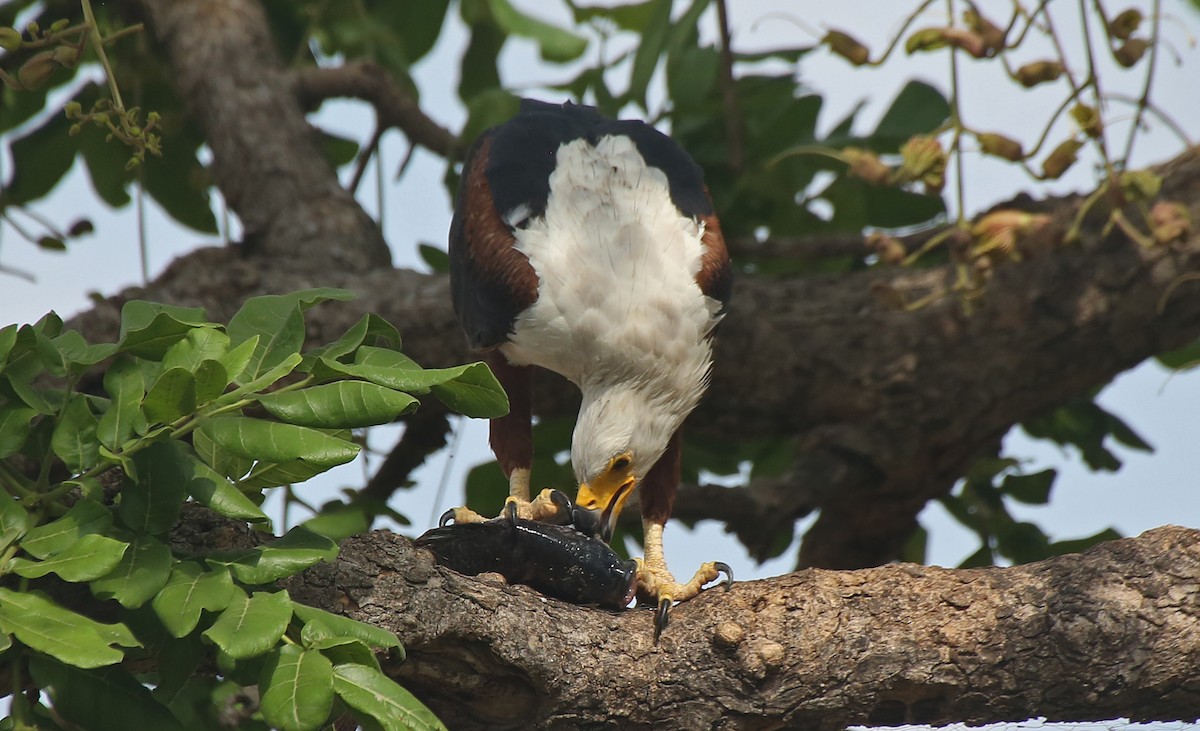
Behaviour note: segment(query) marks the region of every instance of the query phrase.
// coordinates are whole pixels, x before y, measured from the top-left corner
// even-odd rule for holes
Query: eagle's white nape
[[[609,134],[594,145],[582,138],[559,147],[544,215],[514,231],[516,248],[526,255],[539,277],[537,301],[517,317],[510,340],[501,348],[511,363],[538,365],[563,374],[581,388],[583,400],[573,442],[573,461],[581,480],[596,475],[616,452],[634,450],[636,464],[652,466],[705,389],[713,350],[708,336],[717,321],[718,304],[702,292],[695,279],[701,265],[703,226],[696,220],[681,213],[672,201],[666,174],[645,162],[632,139]]]

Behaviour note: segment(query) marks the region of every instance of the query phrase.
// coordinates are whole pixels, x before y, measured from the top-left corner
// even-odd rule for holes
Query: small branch
[[[731,46],[731,38],[726,0],[717,0],[716,5],[721,38],[720,53],[720,79],[727,148],[727,158],[731,171],[735,174],[739,174],[743,171],[745,162],[744,133],[733,73],[733,54]]]
[[[356,62],[337,67],[300,69],[294,72],[295,91],[302,105],[313,109],[326,99],[343,97],[356,98],[370,103],[376,110],[380,129],[398,128],[412,141],[448,159],[460,154],[457,136],[434,121],[423,112],[411,94],[379,65],[371,62]]]
[[[446,410],[434,402],[423,404],[420,410],[408,416],[405,420],[406,426],[403,434],[369,482],[355,497],[355,502],[370,501],[386,502],[395,490],[405,487],[412,472],[432,454],[445,446],[450,428]]]

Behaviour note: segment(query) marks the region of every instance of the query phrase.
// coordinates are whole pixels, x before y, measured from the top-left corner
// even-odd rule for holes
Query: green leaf
[[[125,525],[138,533],[155,535],[164,533],[175,524],[194,477],[189,460],[191,450],[185,443],[175,440],[157,441],[135,454],[132,459],[136,469],[136,479],[127,479],[123,488],[117,514]]]
[[[5,550],[15,542],[25,536],[30,526],[31,522],[28,512],[4,489],[0,489],[0,551]]]
[[[257,585],[268,584],[298,573],[322,561],[331,562],[337,557],[338,545],[328,538],[312,532],[300,525],[288,531],[284,536],[252,549],[210,555],[207,560],[210,565],[227,567],[243,584]]]
[[[350,637],[361,641],[372,647],[381,648],[394,648],[399,649],[403,660],[403,647],[398,637],[390,631],[316,608],[297,603],[293,605],[294,615],[304,623],[306,632],[305,639],[309,642],[338,637]]]
[[[260,337],[256,335],[234,347],[218,360],[224,367],[226,373],[230,379],[237,380],[246,370],[252,357],[257,349]]]
[[[89,731],[126,731],[130,729],[152,729],[156,731],[183,731],[183,727],[167,708],[156,701],[149,690],[128,671],[121,668],[107,668],[99,670],[84,670],[55,662],[35,655],[31,659],[30,670],[36,684],[49,695],[55,712],[78,728],[85,728]]]
[[[318,130],[321,148],[327,160],[336,167],[340,167],[353,161],[358,153],[359,149],[358,143],[352,139],[333,134],[324,130]]]
[[[402,414],[415,409],[418,403],[414,397],[373,383],[358,381],[341,381],[294,391],[270,394],[260,397],[259,402],[274,416],[282,421],[303,426],[327,428],[357,428],[389,423]]]
[[[1044,532],[1036,525],[1026,522],[1012,522],[999,524],[996,530],[997,550],[1003,555],[1018,563],[1027,563],[1043,559],[1051,555],[1049,548],[1049,542]]]
[[[373,667],[354,664],[342,664],[334,667],[334,690],[349,706],[375,719],[387,731],[434,731],[446,728],[435,715],[410,693]]]
[[[61,181],[74,162],[78,144],[77,139],[68,134],[72,123],[63,113],[51,114],[42,125],[9,145],[9,152],[12,158],[12,176],[4,184],[0,203],[21,205],[44,197]]]
[[[77,366],[89,366],[97,364],[110,356],[116,349],[116,345],[111,343],[105,343],[93,345],[88,344],[81,334],[74,330],[67,330],[50,340],[74,373],[82,370]]]
[[[1195,340],[1179,348],[1160,353],[1156,358],[1163,366],[1173,370],[1186,370],[1200,365],[1200,340]]]
[[[183,416],[193,413],[196,408],[196,385],[195,378],[191,372],[181,367],[174,367],[163,372],[155,382],[146,395],[142,405],[144,411],[150,423],[171,424]]]
[[[188,561],[177,563],[171,571],[169,579],[152,601],[152,607],[167,630],[174,638],[182,637],[193,631],[199,622],[202,610],[213,611],[225,610],[234,596],[235,588],[228,570],[220,565],[209,572],[200,564]]]
[[[223,393],[230,380],[229,376],[224,366],[218,360],[205,360],[200,363],[194,372],[196,400],[197,406],[203,406],[214,400]]]
[[[911,81],[899,93],[877,126],[871,137],[872,143],[882,145],[887,151],[893,151],[913,135],[926,133],[935,129],[948,119],[950,114],[950,107],[945,97],[935,88],[923,82]]]
[[[211,440],[203,430],[199,429],[192,433],[193,446],[200,459],[217,473],[235,480],[244,477],[254,465],[254,460],[234,454],[224,449]]]
[[[189,308],[165,305],[132,299],[122,306],[119,349],[137,356],[153,360],[161,359],[170,347],[185,337],[193,328],[206,324],[203,308]]]
[[[283,301],[272,297],[252,297],[230,323],[229,331],[236,343],[258,334],[259,341],[243,375],[252,378],[262,375],[291,355],[298,354],[303,346],[305,334],[303,313],[296,303]],[[285,307],[285,311],[277,311]]]
[[[486,364],[480,362],[464,366],[461,374],[455,378],[432,386],[431,391],[449,408],[464,415],[475,418],[494,418],[508,414],[509,404],[506,394]]]
[[[39,558],[44,558],[63,551],[84,537],[89,535],[107,532],[112,525],[112,513],[100,503],[86,498],[78,500],[60,519],[31,529],[20,545],[24,551]]]
[[[17,342],[19,326],[15,324],[11,324],[0,328],[0,367],[4,364]]]
[[[672,4],[671,0],[654,0],[652,14],[644,28],[635,54],[630,76],[629,88],[627,94],[629,98],[646,110],[646,91],[665,47],[671,24],[671,14]]]
[[[334,693],[332,663],[318,652],[306,651],[293,645],[285,645],[265,662],[259,683],[262,692],[260,709],[266,722],[283,731],[311,731],[321,727],[331,712]]]
[[[168,546],[152,536],[137,536],[116,567],[108,575],[91,582],[92,593],[102,599],[116,599],[123,607],[130,609],[139,607],[156,595],[164,586],[170,577],[173,561],[172,554]]]
[[[1093,535],[1082,538],[1051,542],[1049,549],[1051,555],[1060,555],[1080,552],[1100,543],[1119,539],[1123,536],[1113,528],[1109,527]]]
[[[354,364],[344,364],[323,360],[322,364],[333,372],[359,378],[400,391],[411,393],[423,393],[430,391],[450,407],[468,416],[483,418],[492,418],[506,414],[508,410],[507,397],[485,363],[474,363],[449,368],[425,369],[403,354],[392,350],[363,346],[358,351]]]
[[[303,526],[312,531],[335,541],[339,541],[351,536],[366,532],[370,529],[374,516],[386,510],[385,506],[374,504],[348,504],[336,501],[332,501],[322,506],[317,515],[303,522]]]
[[[6,404],[0,411],[0,459],[8,457],[20,451],[27,439],[30,431],[33,418],[38,414],[36,410],[12,404]]]
[[[508,34],[529,38],[537,42],[544,60],[559,63],[564,63],[579,58],[587,48],[587,39],[518,11],[506,0],[489,0],[489,6],[496,23]]]
[[[134,180],[133,172],[125,169],[129,156],[124,146],[118,143],[106,141],[106,132],[87,124],[78,136],[80,150],[93,188],[99,197],[112,208],[119,209],[129,204],[130,200],[127,188]]]
[[[312,428],[237,416],[208,419],[197,429],[219,447],[239,456],[269,462],[284,462],[300,458],[317,466],[330,467],[352,461],[361,449],[357,444],[325,434]]]
[[[282,636],[292,616],[292,601],[287,592],[282,590],[277,592],[256,592],[248,600],[244,595],[236,593],[211,627],[202,633],[233,659],[240,660],[258,656],[272,649]]]
[[[170,154],[163,157],[148,157],[142,167],[142,181],[145,191],[173,218],[180,223],[202,233],[214,234],[218,232],[215,216],[212,212],[208,181],[212,179],[197,158],[194,150],[181,149],[183,145],[176,145]]]
[[[239,344],[257,335],[259,340],[245,371],[238,380],[260,376],[281,363],[289,356],[299,353],[304,341],[304,321],[302,311],[316,303],[329,300],[350,300],[354,295],[350,291],[323,287],[282,295],[263,295],[250,298],[230,320],[227,331],[232,343]],[[240,375],[230,370],[231,375]]]
[[[100,534],[90,534],[82,538],[62,551],[43,560],[33,561],[22,558],[14,558],[10,565],[15,573],[26,578],[39,578],[53,572],[64,580],[70,582],[90,581],[109,573],[115,568],[129,547],[127,543]]]
[[[309,372],[313,363],[320,358],[335,360],[353,353],[362,345],[381,346],[388,343],[392,348],[400,348],[401,338],[397,329],[383,318],[370,313],[365,315],[343,335],[332,343],[312,350],[305,358],[306,364],[305,370]]]
[[[1014,499],[1024,503],[1038,505],[1046,504],[1049,500],[1050,492],[1057,474],[1055,469],[1047,469],[1031,474],[1012,474],[1005,476],[1000,487],[1001,491]]]
[[[145,395],[142,376],[136,364],[131,358],[123,356],[113,361],[105,373],[103,383],[111,400],[107,410],[101,416],[98,423],[97,434],[101,443],[110,450],[115,451],[134,434],[135,426],[139,419],[142,400]]]
[[[307,649],[319,651],[335,665],[348,663],[364,665],[375,668],[380,668],[380,663],[375,654],[367,645],[360,641],[349,637],[335,637],[320,639],[309,639],[302,630],[301,641]]]
[[[223,476],[196,457],[192,456],[190,462],[194,478],[187,484],[191,494],[199,503],[220,514],[230,518],[252,522],[269,522],[268,516],[249,498]]]
[[[125,653],[111,646],[136,647],[142,646],[123,624],[103,624],[61,607],[39,591],[18,592],[0,587],[0,629],[11,634],[35,651],[44,653],[67,664],[85,668],[93,668],[113,664],[122,660]]]
[[[241,479],[238,484],[242,490],[257,490],[291,484],[299,484],[327,471],[328,467],[303,460],[298,459],[285,462],[258,462],[247,476]]]
[[[171,346],[164,355],[162,363],[163,370],[179,367],[194,373],[204,361],[219,360],[229,352],[230,337],[214,326],[193,328],[188,331],[184,339]]]
[[[424,243],[418,244],[418,253],[424,263],[435,273],[448,273],[450,266],[449,256],[446,250],[430,244]]]
[[[60,457],[72,473],[79,473],[95,464],[99,457],[97,437],[98,421],[88,405],[88,398],[83,393],[76,393],[68,401],[52,434],[51,445],[55,454]]]

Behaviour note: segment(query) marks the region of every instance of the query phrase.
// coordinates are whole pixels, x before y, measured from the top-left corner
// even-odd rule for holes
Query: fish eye
[[[625,470],[630,466],[631,462],[630,457],[622,455],[614,459],[611,465],[610,469],[614,471],[621,471]]]

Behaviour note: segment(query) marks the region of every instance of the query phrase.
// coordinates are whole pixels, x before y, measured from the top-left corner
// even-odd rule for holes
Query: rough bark
[[[289,585],[294,598],[396,631],[407,646],[408,661],[387,668],[454,728],[841,729],[854,722],[875,724],[1013,721],[1042,715],[1051,720],[1194,718],[1200,711],[1200,531],[1169,526],[1070,555],[1012,568],[953,570],[904,564],[854,571],[805,570],[769,580],[735,584],[730,592],[713,591],[674,609],[671,624],[656,647],[652,641],[653,613],[642,609],[617,613],[569,605],[489,577],[468,578],[435,566],[429,554],[386,532],[347,540],[337,563],[313,568]]]
[[[893,309],[872,293],[881,289],[919,292],[946,285],[955,275],[949,266],[916,272],[884,268],[839,275],[771,279],[744,275],[736,283],[732,312],[720,331],[712,388],[688,428],[718,438],[787,437],[795,443],[795,462],[787,473],[742,491],[739,531],[766,537],[818,508],[821,516],[806,538],[800,559],[807,565],[850,567],[876,565],[894,558],[925,502],[945,493],[978,455],[992,453],[1009,427],[1102,385],[1147,357],[1200,336],[1200,284],[1189,280],[1165,296],[1182,275],[1200,270],[1200,235],[1169,246],[1143,249],[1117,232],[1101,235],[1102,217],[1094,217],[1078,245],[1045,248],[1021,264],[1003,265],[969,315],[953,296],[911,313]],[[471,358],[456,333],[445,278],[378,266],[385,261],[377,228],[342,188],[315,149],[301,104],[339,93],[334,87],[372,99],[418,143],[451,148],[437,123],[417,115],[371,66],[289,76],[274,56],[261,9],[255,0],[140,0],[154,31],[173,59],[181,93],[210,137],[217,183],[248,230],[246,246],[202,250],[181,258],[152,284],[115,295],[75,321],[92,337],[115,337],[120,303],[133,297],[206,306],[213,317],[226,318],[250,295],[316,286],[342,286],[361,294],[355,304],[317,309],[310,318],[315,338],[338,333],[365,311],[375,311],[401,326],[409,354],[432,366]],[[1165,167],[1164,197],[1185,202],[1200,221],[1200,157],[1189,152]],[[577,396],[558,379],[547,378],[535,408],[543,414],[573,410]],[[692,519],[715,515],[711,500],[683,492],[677,510]],[[1071,197],[1037,203],[1061,224],[1073,217],[1079,200]]]

